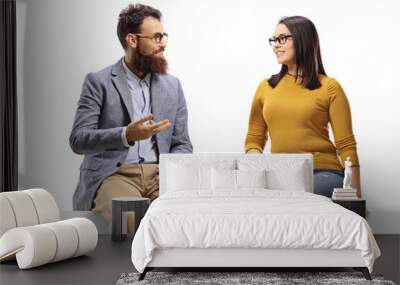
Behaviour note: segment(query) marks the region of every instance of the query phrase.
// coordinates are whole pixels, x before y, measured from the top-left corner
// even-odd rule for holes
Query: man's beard
[[[134,53],[133,60],[133,64],[135,67],[139,72],[143,72],[144,74],[151,73],[157,73],[164,74],[167,72],[168,64],[167,60],[162,56],[161,57],[155,56],[156,53],[161,52],[165,49],[161,49],[151,55],[144,55],[140,50],[140,48],[137,48],[136,52]]]

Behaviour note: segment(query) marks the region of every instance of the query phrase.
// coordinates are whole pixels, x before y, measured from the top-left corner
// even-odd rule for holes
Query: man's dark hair
[[[318,75],[326,75],[322,62],[320,48],[318,33],[313,23],[305,17],[299,16],[293,16],[291,17],[286,17],[281,19],[278,24],[284,24],[288,29],[292,35],[295,52],[296,70],[296,80],[298,79],[299,71],[301,75],[301,82],[303,86],[310,90],[318,89],[321,85]],[[279,73],[272,76],[268,81],[269,85],[274,88],[279,82],[288,72],[288,66],[283,64]]]
[[[145,17],[152,17],[161,20],[162,15],[160,11],[152,7],[141,4],[130,4],[127,8],[123,9],[119,15],[117,30],[118,37],[121,44],[125,50],[127,46],[125,39],[127,34],[132,33],[140,33],[141,26]]]

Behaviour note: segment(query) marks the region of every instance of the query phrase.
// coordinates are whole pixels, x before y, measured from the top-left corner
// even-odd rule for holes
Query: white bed
[[[348,267],[360,268],[368,279],[372,270],[374,261],[380,254],[368,223],[360,216],[332,202],[328,198],[313,194],[312,156],[308,154],[280,154],[258,155],[230,154],[207,154],[173,155],[160,155],[160,197],[153,202],[138,228],[132,244],[132,262],[143,278],[147,270],[157,267]]]

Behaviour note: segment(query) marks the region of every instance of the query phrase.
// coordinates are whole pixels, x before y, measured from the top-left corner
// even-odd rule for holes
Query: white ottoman
[[[20,269],[26,269],[42,265],[48,263],[55,262],[69,258],[83,255],[95,249],[98,239],[98,234],[96,226],[89,219],[83,218],[77,218],[61,221],[59,221],[60,217],[59,210],[54,199],[51,194],[43,189],[30,189],[30,190],[0,193],[0,262],[16,258],[18,265]]]

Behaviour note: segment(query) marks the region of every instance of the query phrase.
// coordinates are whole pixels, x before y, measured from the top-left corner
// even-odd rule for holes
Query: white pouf
[[[49,192],[43,189],[30,189],[30,190],[0,193],[0,212],[1,216],[0,229],[0,262],[16,258],[18,265],[20,269],[26,269],[78,256],[83,255],[95,249],[98,241],[98,232],[96,227],[93,222],[85,218],[75,218],[62,221],[58,221],[60,217],[59,210],[55,201]]]

